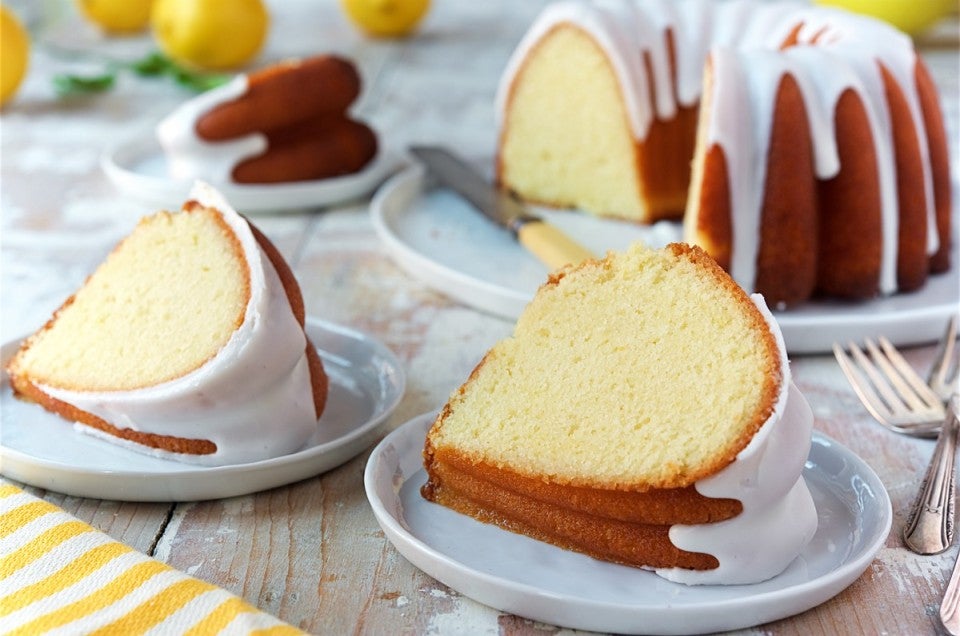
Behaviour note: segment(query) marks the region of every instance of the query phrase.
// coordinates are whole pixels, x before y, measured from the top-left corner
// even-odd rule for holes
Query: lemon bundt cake
[[[298,284],[277,249],[210,187],[199,183],[180,213],[162,212],[142,220],[77,292],[61,306],[47,324],[24,342],[7,367],[13,391],[78,424],[79,429],[145,452],[208,465],[243,463],[283,455],[301,448],[315,431],[326,401],[327,381],[321,360],[304,333],[304,308]]]
[[[699,248],[673,243],[658,252],[640,246],[552,274],[520,317],[513,335],[492,348],[442,410],[428,434],[424,454],[428,480],[421,490],[425,498],[489,523],[601,559],[655,570],[666,578],[687,583],[749,583],[772,577],[787,567],[813,536],[818,518],[801,473],[810,447],[813,413],[792,383],[780,332],[759,294],[749,297]]]
[[[328,55],[281,63],[248,75],[240,75],[228,84],[200,95],[181,106],[159,124],[157,134],[168,161],[169,171],[174,178],[201,178],[215,182],[268,183],[323,179],[357,172],[369,163],[377,153],[378,143],[375,133],[366,125],[351,118],[347,111],[360,93],[361,81],[355,66],[344,58]]]
[[[645,222],[684,217],[685,241],[701,245],[746,289],[761,292],[772,306],[790,305],[818,296],[858,299],[919,288],[929,274],[949,269],[951,201],[946,135],[935,86],[908,36],[879,21],[833,9],[781,2],[689,0],[622,0],[593,3],[568,0],[548,6],[526,34],[504,72],[497,99],[500,130],[497,164],[498,182],[527,200]]]

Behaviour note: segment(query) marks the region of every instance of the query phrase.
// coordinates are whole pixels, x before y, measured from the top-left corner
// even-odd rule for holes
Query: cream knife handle
[[[568,264],[578,264],[584,260],[597,258],[594,254],[573,240],[554,226],[542,221],[527,221],[517,229],[517,235],[519,242],[553,270]]]

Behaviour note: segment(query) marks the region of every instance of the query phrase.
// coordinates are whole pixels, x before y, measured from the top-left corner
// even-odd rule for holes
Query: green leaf
[[[170,77],[176,84],[196,92],[203,92],[222,85],[231,79],[231,75],[197,72],[179,65],[159,51],[155,51],[138,60],[127,63],[115,63],[110,66],[112,70],[99,75],[85,76],[64,74],[55,76],[53,80],[57,93],[62,96],[105,92],[114,86],[117,72],[128,70],[142,77]]]
[[[178,64],[160,52],[152,52],[143,58],[129,65],[134,72],[142,76],[149,76],[166,75],[170,77],[178,84],[194,91],[201,92],[221,85],[230,80],[230,75],[212,74],[194,71]]]
[[[170,73],[176,83],[197,92],[201,92],[215,88],[225,83],[230,80],[230,76],[226,75],[212,74],[202,74],[194,73],[180,68]]]
[[[162,75],[170,71],[172,62],[160,52],[153,52],[144,57],[131,63],[128,67],[136,74],[142,76],[153,76]]]
[[[111,89],[115,83],[115,76],[112,72],[99,75],[85,76],[65,74],[59,74],[53,77],[53,81],[55,89],[58,95],[65,97],[73,95],[101,93]]]

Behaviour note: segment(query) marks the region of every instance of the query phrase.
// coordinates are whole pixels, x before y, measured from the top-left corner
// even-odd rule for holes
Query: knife
[[[508,229],[520,243],[551,269],[556,269],[568,264],[578,264],[584,260],[596,258],[595,254],[576,242],[554,226],[533,214],[509,194],[488,183],[470,166],[461,159],[444,148],[429,146],[413,146],[409,151],[431,171],[442,184],[457,192],[492,221]]]

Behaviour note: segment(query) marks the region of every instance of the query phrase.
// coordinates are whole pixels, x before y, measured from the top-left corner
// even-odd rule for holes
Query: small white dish
[[[377,154],[371,162],[357,173],[321,180],[268,184],[240,184],[232,182],[210,182],[242,213],[268,213],[327,206],[356,199],[371,193],[391,174],[401,167],[403,161],[397,154],[385,147],[382,140]],[[194,179],[175,179],[170,176],[164,152],[152,134],[145,134],[110,148],[101,155],[101,166],[107,176],[121,192],[149,204],[177,208],[186,200]]]
[[[251,463],[213,467],[203,467],[142,454],[75,430],[72,424],[34,404],[14,398],[5,370],[0,388],[0,408],[3,424],[0,433],[0,474],[34,486],[74,496],[131,501],[185,501],[222,498],[253,493],[311,477],[348,461],[374,442],[384,422],[403,396],[406,376],[398,359],[387,347],[365,334],[323,321],[307,319],[307,333],[322,358],[330,382],[328,400],[317,431],[304,449],[285,456]],[[2,345],[0,359],[4,367],[19,345],[19,340]]]
[[[387,537],[405,558],[429,575],[465,595],[501,611],[568,628],[620,633],[683,634],[741,629],[794,615],[816,606],[835,596],[862,575],[886,540],[893,520],[889,497],[877,475],[852,451],[816,432],[804,474],[818,511],[819,526],[815,537],[796,560],[782,574],[759,584],[723,586],[688,586],[669,582],[648,571],[600,561],[485,524],[423,499],[418,491],[426,479],[422,464],[423,440],[436,415],[425,413],[391,432],[372,452],[365,471],[365,487],[372,509]]]
[[[376,193],[370,206],[374,228],[393,259],[404,269],[434,289],[473,307],[514,321],[548,276],[548,269],[514,240],[510,233],[488,221],[467,202],[449,190],[426,186],[423,167],[411,166],[388,180]],[[938,340],[949,317],[960,312],[960,239],[954,239],[953,269],[946,273],[930,277],[922,290],[858,303],[815,301],[794,309],[774,312],[790,353],[829,353],[834,342],[884,335],[896,345],[911,345]],[[570,211],[536,208],[537,213],[602,257],[608,250],[622,250],[637,240],[655,248],[681,239],[679,224],[665,221],[651,226],[595,217]]]

